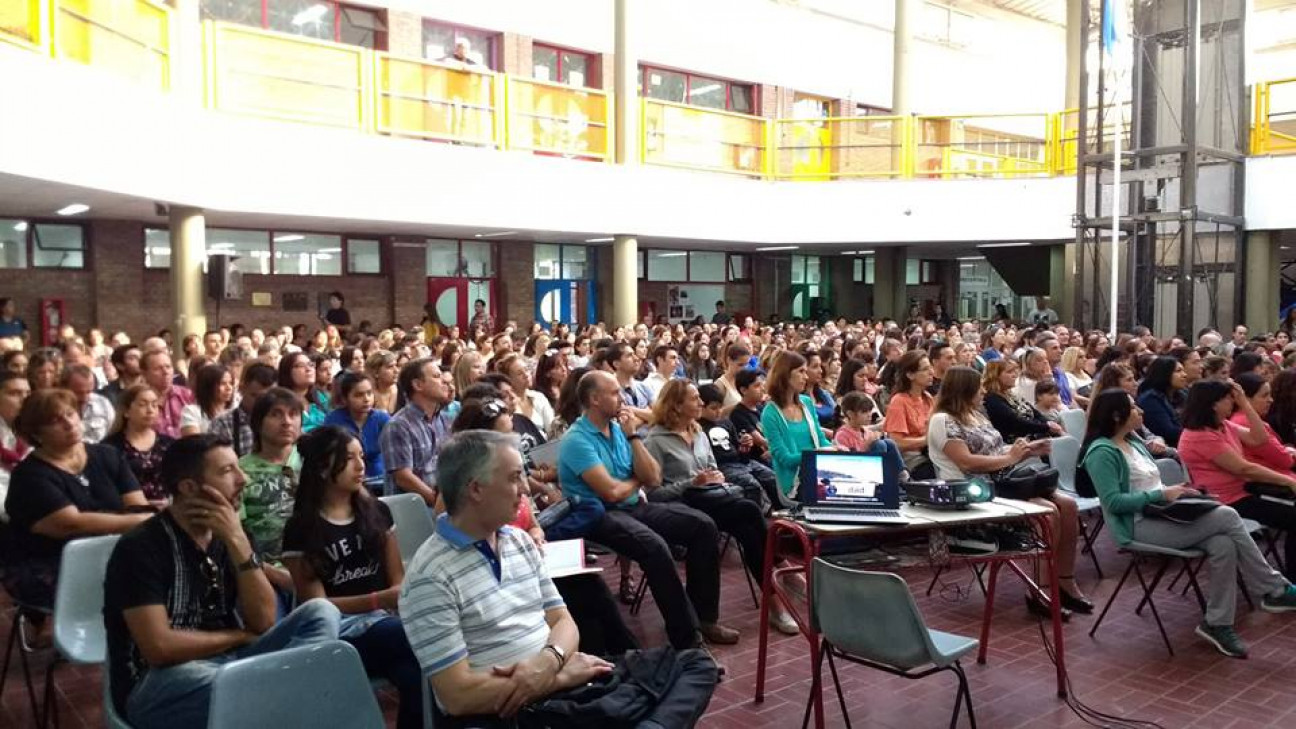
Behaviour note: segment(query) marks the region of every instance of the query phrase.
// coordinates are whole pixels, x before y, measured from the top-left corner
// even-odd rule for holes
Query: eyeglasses
[[[497,399],[493,399],[485,402],[482,407],[484,416],[489,419],[495,419],[508,412],[508,406],[502,401]]]
[[[205,616],[212,617],[219,615],[224,609],[224,585],[219,567],[210,555],[204,555],[199,567],[203,577],[207,582],[202,601],[202,610]]]

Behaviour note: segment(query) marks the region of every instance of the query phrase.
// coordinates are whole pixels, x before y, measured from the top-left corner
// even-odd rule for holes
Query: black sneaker
[[[1203,622],[1196,628],[1195,633],[1209,642],[1220,652],[1229,657],[1243,659],[1247,658],[1247,648],[1232,626],[1212,626]]]
[[[1261,607],[1264,611],[1275,613],[1286,612],[1296,610],[1296,586],[1289,584],[1281,594],[1277,597],[1265,596],[1262,600]]]

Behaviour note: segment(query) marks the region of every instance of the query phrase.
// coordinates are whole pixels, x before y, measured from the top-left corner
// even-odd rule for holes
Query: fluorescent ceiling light
[[[780,246],[760,247],[753,249],[758,252],[769,252],[780,251],[795,250],[800,247],[795,245],[791,245],[789,246]]]
[[[517,234],[517,231],[503,231],[499,232],[482,234],[476,234],[475,238],[488,238],[509,236]]]
[[[291,24],[295,26],[301,26],[310,23],[319,22],[328,11],[328,7],[321,3],[317,3],[307,8],[306,8],[295,14],[291,20]]]
[[[660,253],[655,255],[656,258],[674,258],[683,257],[687,256],[687,252],[670,252],[666,253]]]
[[[274,236],[274,242],[291,242],[304,240],[306,236],[298,234],[285,234]]]
[[[28,228],[28,223],[25,221],[20,221],[13,226],[13,229],[18,232],[25,232]]]
[[[84,213],[90,209],[88,205],[79,203],[75,203],[66,206],[56,211],[59,216],[70,216]]]
[[[613,242],[615,238],[611,237],[604,237],[600,238],[585,239],[587,243],[594,243]]]
[[[339,253],[343,250],[339,247],[340,248],[327,248],[319,249],[318,253],[324,254],[331,253]]]
[[[978,261],[985,260],[983,256],[967,256],[965,257],[958,257],[957,260],[964,261]]]
[[[844,255],[855,255],[859,252],[855,251],[843,251],[839,254]]]
[[[859,255],[872,255],[876,252],[873,250],[861,250],[856,252],[858,256]]]
[[[721,84],[714,83],[690,89],[689,94],[691,96],[695,96],[710,93],[721,90],[723,88]]]
[[[1033,245],[1029,242],[1015,242],[1011,243],[1002,243],[982,244],[977,246],[977,248],[1000,248],[1023,247],[1027,247]]]

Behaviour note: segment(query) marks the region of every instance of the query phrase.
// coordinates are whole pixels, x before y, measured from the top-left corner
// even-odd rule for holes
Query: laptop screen
[[[878,509],[895,508],[895,504],[889,504],[888,491],[885,484],[885,471],[884,458],[880,455],[840,452],[811,452],[805,454],[802,471],[802,503],[829,506],[847,506]]]

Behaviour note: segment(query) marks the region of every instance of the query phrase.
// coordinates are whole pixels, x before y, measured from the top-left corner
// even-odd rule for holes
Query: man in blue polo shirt
[[[698,644],[698,632],[710,643],[736,644],[739,632],[718,623],[720,584],[717,527],[708,515],[680,503],[649,503],[640,488],[655,486],[660,480],[660,467],[645,448],[622,401],[618,379],[608,372],[592,371],[580,378],[576,394],[584,413],[562,437],[558,461],[561,489],[567,498],[600,499],[606,507],[606,514],[587,536],[640,565],[664,619],[668,638],[676,648],[689,648]],[[671,544],[687,547],[687,591],[682,587],[669,549]]]

